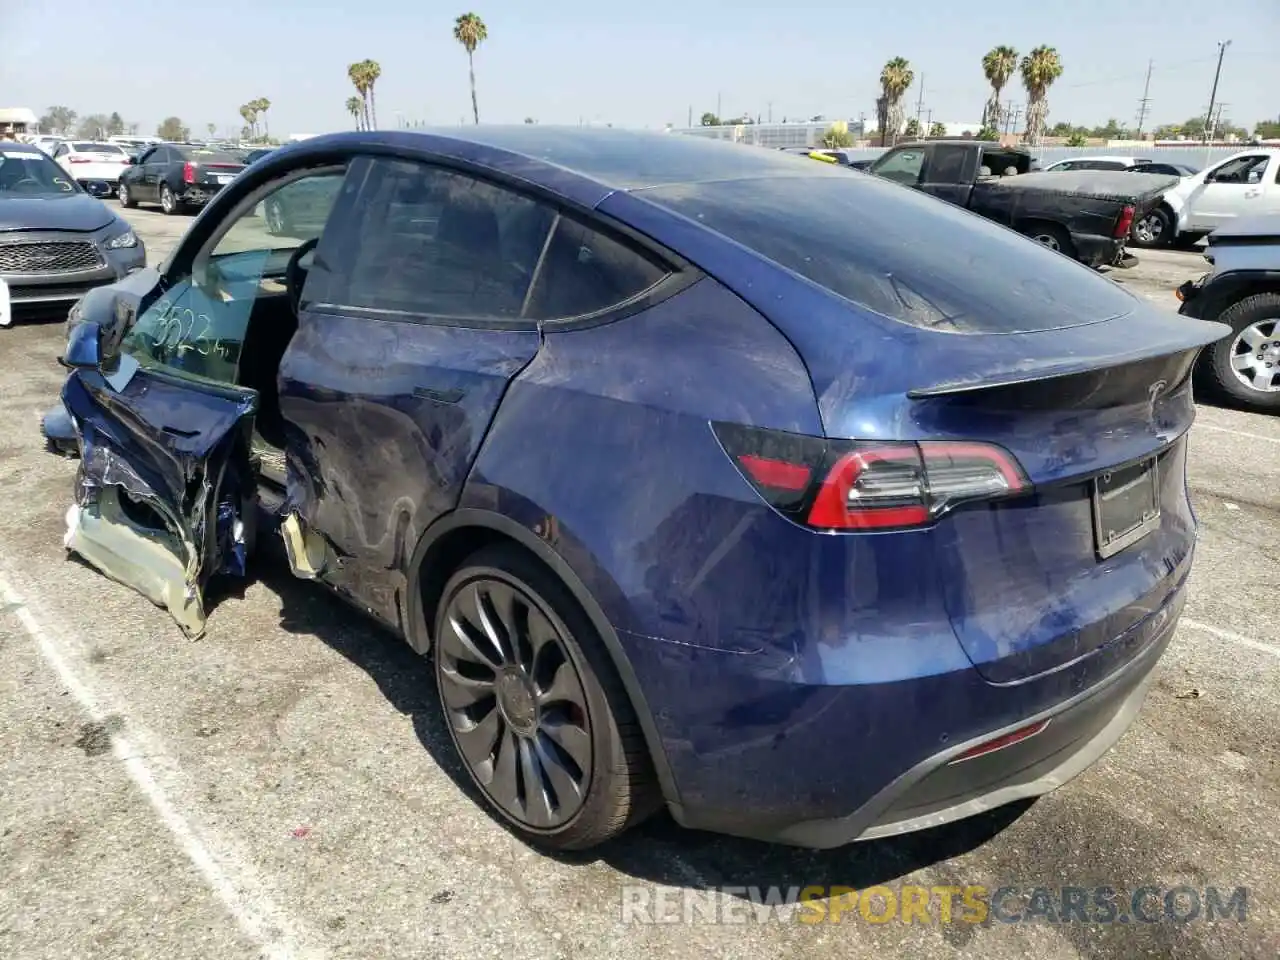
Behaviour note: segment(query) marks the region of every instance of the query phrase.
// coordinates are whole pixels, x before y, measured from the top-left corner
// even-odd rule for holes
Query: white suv
[[[1239,152],[1182,181],[1179,185],[1166,193],[1159,207],[1148,215],[1151,229],[1145,234],[1148,240],[1135,242],[1137,246],[1166,246],[1175,242],[1185,246],[1193,245],[1214,230],[1247,216],[1280,214],[1280,148],[1257,147]]]

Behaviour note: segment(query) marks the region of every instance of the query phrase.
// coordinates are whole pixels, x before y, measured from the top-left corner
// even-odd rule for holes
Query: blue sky
[[[1154,122],[1180,121],[1206,108],[1218,40],[1230,39],[1219,95],[1233,121],[1248,124],[1280,115],[1280,57],[1271,53],[1280,37],[1280,1],[1264,0],[1208,3],[1203,0],[988,0],[978,3],[931,0],[884,3],[736,0],[610,2],[603,0],[475,0],[491,35],[475,56],[481,121],[575,123],[583,120],[655,128],[722,106],[723,113],[786,117],[873,115],[879,69],[893,55],[905,56],[924,79],[924,107],[936,120],[967,121],[980,117],[985,91],[980,56],[998,42],[1024,52],[1041,43],[1057,47],[1066,71],[1050,93],[1050,122],[1100,123],[1113,116],[1128,122],[1136,113],[1149,57],[1156,61],[1150,85]],[[42,0],[0,0],[0,106],[68,105],[82,115],[115,110],[150,134],[162,117],[175,114],[200,134],[208,123],[239,127],[237,105],[260,95],[273,101],[268,120],[272,132],[320,132],[348,127],[346,64],[368,57],[383,66],[375,98],[380,126],[395,126],[396,115],[437,125],[457,123],[470,113],[466,56],[450,35],[456,10],[404,0],[224,0],[193,5],[169,0],[124,0],[77,19],[74,7]],[[918,87],[908,95],[913,114]]]

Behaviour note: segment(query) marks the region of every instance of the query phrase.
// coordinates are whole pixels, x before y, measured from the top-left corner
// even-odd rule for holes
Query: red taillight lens
[[[961,502],[998,498],[1028,490],[1029,483],[1013,456],[995,445],[973,442],[937,441],[888,443],[830,440],[717,423],[714,430],[726,452],[765,500],[790,518],[811,527],[832,530],[878,530],[926,525]]]
[[[196,165],[189,161],[184,163],[183,168],[183,182],[190,184],[196,183]]]
[[[950,765],[991,753],[1027,739],[1040,733],[1048,726],[1050,721],[1046,719],[985,742],[980,744],[949,761]]]
[[[1135,215],[1135,208],[1130,205],[1126,205],[1123,209],[1117,222],[1113,236],[1114,238],[1119,239],[1127,237],[1132,227]]]
[[[81,164],[94,162],[90,158],[80,157],[70,157],[69,162],[73,164]]]

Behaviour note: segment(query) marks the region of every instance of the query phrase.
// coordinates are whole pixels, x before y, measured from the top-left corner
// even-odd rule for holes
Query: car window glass
[[[320,299],[336,305],[393,313],[458,317],[518,318],[555,213],[534,200],[461,174],[408,161],[370,160],[351,226],[337,243],[343,252],[326,258],[342,265],[326,278]]]
[[[137,161],[139,165],[150,162],[157,152],[155,149],[151,149],[142,153],[139,157]]]
[[[908,183],[913,184],[919,181],[924,161],[924,152],[918,149],[907,149],[892,153],[874,168],[873,172],[881,177],[901,183]]]
[[[242,348],[251,317],[263,316],[263,323],[289,324],[294,320],[284,281],[285,270],[293,251],[307,239],[320,235],[341,186],[344,173],[333,171],[289,182],[267,195],[263,202],[240,215],[214,244],[198,284],[189,275],[172,284],[166,295],[142,313],[126,337],[125,348],[143,363],[163,366],[178,373],[230,383],[237,381]],[[272,201],[282,203],[288,211],[289,232],[275,234],[261,211]]]
[[[1245,184],[1250,182],[1250,172],[1255,173],[1255,177],[1260,176],[1261,166],[1265,166],[1268,158],[1264,156],[1249,156],[1236,158],[1223,164],[1212,173],[1213,181],[1217,183],[1232,184]]]
[[[75,186],[70,182],[69,175],[51,159],[37,152],[0,150],[0,197],[17,197],[60,196],[76,192]]]
[[[55,150],[53,155],[55,159],[66,154],[68,150],[65,144],[60,144]]]
[[[962,181],[969,149],[963,146],[940,145],[935,146],[929,160],[927,174],[927,182],[954,184]]]
[[[598,312],[627,301],[656,285],[668,274],[667,268],[654,259],[574,220],[561,217],[551,239],[525,314],[539,320],[574,317]]]

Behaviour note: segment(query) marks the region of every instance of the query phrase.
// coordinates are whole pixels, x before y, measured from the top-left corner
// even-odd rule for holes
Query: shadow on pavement
[[[949,826],[898,838],[870,841],[827,851],[803,850],[682,829],[664,812],[602,848],[579,854],[552,854],[563,863],[574,864],[602,862],[637,880],[679,887],[844,885],[858,889],[885,882],[966,853],[991,839],[1020,817],[1031,804],[1016,804]],[[292,633],[316,636],[370,676],[393,707],[411,718],[418,739],[456,786],[487,812],[478,791],[458,759],[438,703],[430,659],[419,658],[407,644],[353,610],[320,586],[294,579],[285,566],[275,559],[259,563],[254,573],[282,600],[281,627]],[[489,814],[496,824],[507,826],[497,815]]]

